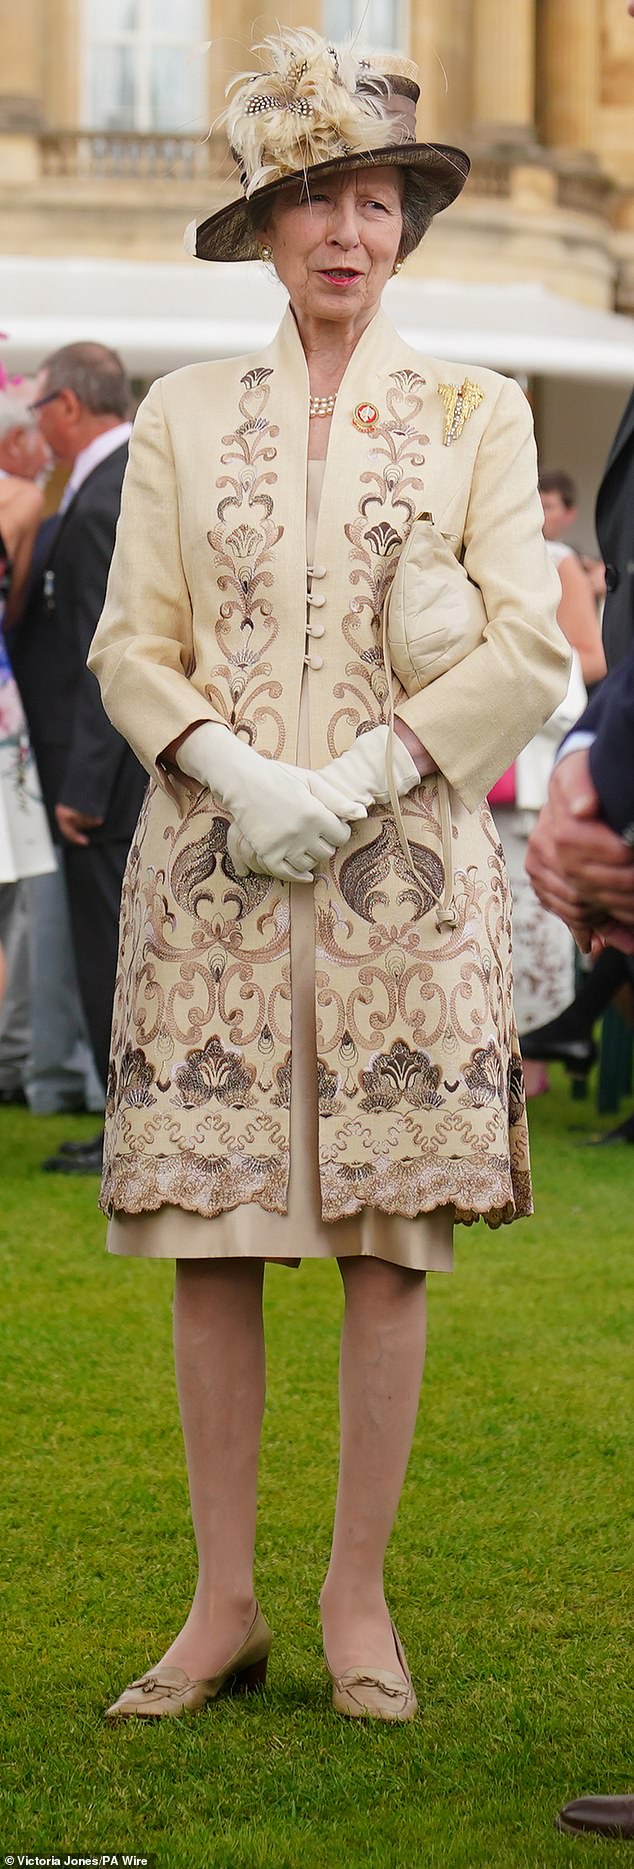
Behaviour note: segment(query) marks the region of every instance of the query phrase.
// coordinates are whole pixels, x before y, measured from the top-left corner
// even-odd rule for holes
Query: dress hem
[[[500,1174],[497,1185],[492,1187],[491,1162],[487,1163],[486,1186],[478,1186],[477,1165],[461,1163],[443,1165],[425,1191],[420,1188],[408,1199],[402,1163],[398,1164],[398,1188],[390,1199],[384,1184],[368,1188],[366,1171],[358,1196],[349,1191],[336,1202],[324,1187],[321,1219],[326,1225],[353,1218],[368,1208],[403,1219],[416,1220],[448,1206],[456,1223],[470,1226],[481,1218],[492,1229],[532,1215],[533,1205],[530,1173]],[[179,1188],[179,1199],[169,1200],[168,1157],[162,1160],[158,1177],[147,1177],[147,1161],[143,1178],[127,1161],[112,1162],[103,1178],[100,1205],[108,1217],[119,1213],[131,1215],[151,1214],[168,1205],[212,1221],[239,1206],[258,1205],[266,1212],[287,1218],[288,1206],[259,1189],[247,1194],[242,1189],[235,1200],[209,1201],[209,1189],[196,1192]],[[176,1157],[173,1164],[175,1178],[181,1179],[181,1163]],[[469,1204],[465,1204],[465,1182],[471,1180]],[[454,1165],[457,1172],[451,1176],[450,1167]]]

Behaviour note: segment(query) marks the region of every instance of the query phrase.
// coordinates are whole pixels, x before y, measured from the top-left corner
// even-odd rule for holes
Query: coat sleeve
[[[397,702],[397,714],[412,728],[469,810],[474,809],[566,695],[571,653],[556,621],[562,587],[543,540],[543,515],[537,487],[537,465],[531,413],[525,397],[515,382],[508,380],[501,390],[476,456],[464,529],[464,563],[469,576],[481,589],[488,620],[483,643],[419,694]]]
[[[197,723],[221,718],[188,679],[194,664],[191,600],[181,556],[176,473],[160,381],[154,384],[138,413],[132,435],[114,551],[104,605],[87,661],[100,686],[104,707],[111,721],[132,747],[142,765],[172,793],[176,792],[168,773],[159,763],[167,745]]]
[[[595,736],[589,752],[591,775],[600,797],[604,815],[611,827],[631,840],[634,827],[634,647],[602,684],[573,731],[588,731]]]

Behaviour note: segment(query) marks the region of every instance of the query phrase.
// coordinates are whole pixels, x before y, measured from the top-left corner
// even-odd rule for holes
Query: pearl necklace
[[[337,392],[327,396],[320,397],[316,396],[310,396],[309,403],[309,415],[311,418],[316,417],[326,417],[333,414],[335,406]]]

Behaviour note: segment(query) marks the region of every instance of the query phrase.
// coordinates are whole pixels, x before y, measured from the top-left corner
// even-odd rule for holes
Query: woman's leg
[[[356,1257],[339,1261],[345,1292],[340,1364],[340,1466],[331,1559],[320,1599],[326,1652],[332,1672],[338,1675],[352,1665],[398,1670],[383,1582],[384,1557],[395,1518],[412,1443],[424,1363],[426,1311],[425,1275],[380,1260]]]
[[[186,1455],[193,1523],[198,1552],[199,1574],[192,1606],[183,1628],[161,1660],[183,1668],[194,1679],[217,1674],[245,1636],[254,1612],[253,1564],[255,1535],[258,1454],[265,1393],[265,1361],[262,1310],[263,1262],[257,1261],[177,1261],[174,1300],[174,1341],[177,1386]]]

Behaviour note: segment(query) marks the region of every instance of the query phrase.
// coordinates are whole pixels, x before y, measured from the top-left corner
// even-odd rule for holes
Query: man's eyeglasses
[[[28,405],[28,411],[33,414],[37,412],[42,408],[60,396],[61,391],[48,392],[49,393]]]

